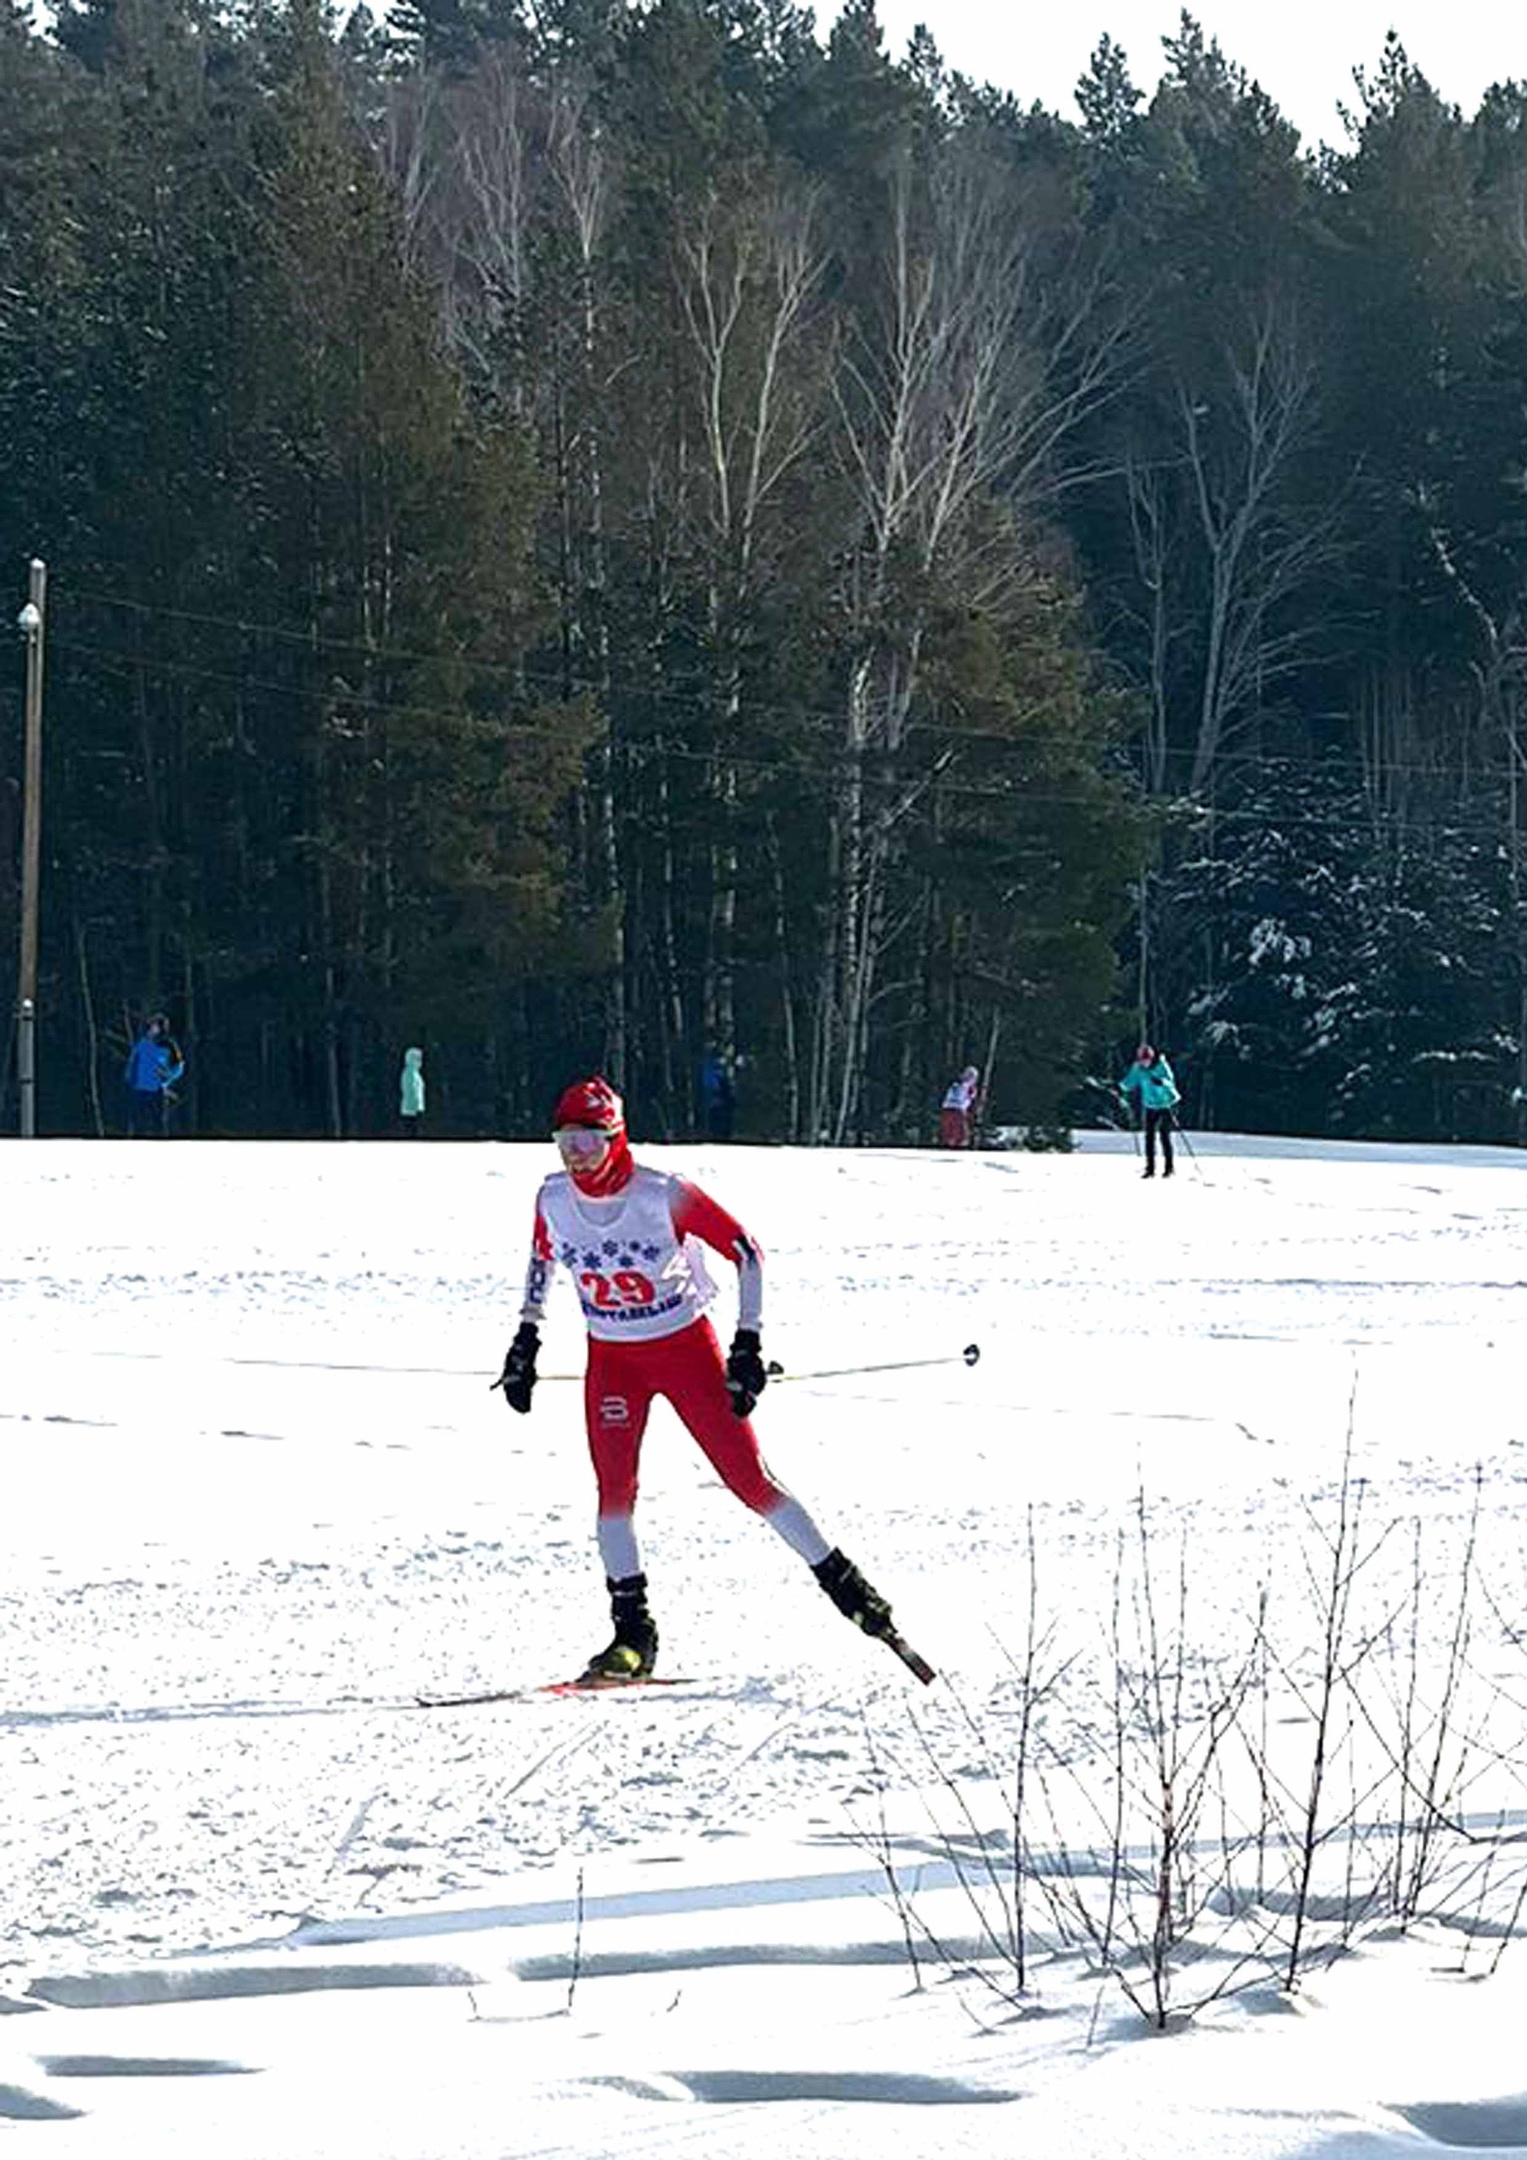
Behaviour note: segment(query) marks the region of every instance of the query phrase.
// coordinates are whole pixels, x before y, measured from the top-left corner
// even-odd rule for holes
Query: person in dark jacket
[[[1119,1086],[1126,1099],[1137,1098],[1145,1136],[1145,1177],[1154,1178],[1157,1136],[1161,1142],[1164,1177],[1173,1176],[1174,1168],[1171,1136],[1174,1110],[1181,1100],[1167,1056],[1147,1043],[1142,1043]]]
[[[713,1141],[728,1142],[732,1139],[735,1113],[735,1095],[727,1063],[720,1053],[710,1049],[702,1060],[699,1076],[699,1088],[705,1135]]]
[[[167,1131],[167,1113],[171,1090],[184,1073],[184,1060],[170,1036],[167,1017],[161,1013],[151,1016],[130,1052],[124,1070],[126,1101],[126,1129],[128,1137],[163,1137]]]

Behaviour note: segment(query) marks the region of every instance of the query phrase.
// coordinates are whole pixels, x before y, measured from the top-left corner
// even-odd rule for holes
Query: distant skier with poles
[[[634,1526],[641,1442],[654,1396],[665,1396],[730,1490],[761,1517],[804,1559],[840,1613],[905,1656],[888,1604],[765,1467],[749,1419],[768,1378],[760,1347],[763,1277],[761,1249],[737,1221],[701,1189],[678,1176],[637,1165],[630,1153],[621,1098],[604,1078],[595,1077],[567,1087],[554,1106],[554,1136],[564,1167],[539,1188],[521,1319],[497,1383],[512,1411],[530,1411],[546,1296],[559,1261],[577,1285],[589,1339],[584,1393],[587,1434],[598,1490],[596,1532],[612,1608],[614,1639],[591,1659],[582,1678],[590,1684],[645,1678],[654,1670],[659,1644]],[[734,1264],[739,1274],[739,1323],[725,1361],[705,1309],[714,1295],[700,1249],[703,1244]]]
[[[1144,1131],[1145,1153],[1144,1178],[1154,1178],[1157,1135],[1161,1143],[1164,1178],[1174,1175],[1172,1140],[1173,1113],[1181,1099],[1168,1059],[1148,1042],[1140,1044],[1133,1062],[1119,1084],[1125,1098],[1137,1097]]]

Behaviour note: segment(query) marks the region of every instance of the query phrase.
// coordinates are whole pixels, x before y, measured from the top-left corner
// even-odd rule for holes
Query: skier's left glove
[[[734,1413],[740,1420],[749,1417],[767,1384],[768,1373],[761,1355],[760,1337],[756,1330],[737,1329],[726,1361],[725,1380]]]
[[[539,1335],[536,1326],[528,1321],[521,1323],[507,1353],[502,1373],[492,1385],[503,1389],[506,1401],[512,1409],[522,1414],[530,1412],[532,1393],[537,1381],[536,1364],[539,1346]]]

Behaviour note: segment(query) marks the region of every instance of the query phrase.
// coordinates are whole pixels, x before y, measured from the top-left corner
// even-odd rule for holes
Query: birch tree
[[[1205,792],[1227,741],[1255,716],[1272,687],[1310,657],[1319,615],[1287,606],[1330,568],[1337,549],[1340,498],[1317,501],[1297,484],[1315,446],[1319,424],[1315,357],[1292,308],[1267,296],[1252,311],[1239,335],[1226,334],[1215,402],[1184,381],[1176,389],[1177,419],[1193,519],[1204,566],[1204,615],[1188,784],[1191,794]]]
[[[732,950],[738,906],[738,752],[746,742],[742,655],[762,585],[780,574],[790,535],[775,513],[786,483],[823,432],[826,342],[819,296],[829,259],[816,234],[815,204],[806,190],[767,183],[724,206],[713,198],[677,240],[675,276],[691,349],[704,475],[698,511],[704,534],[707,627],[713,652],[714,743],[705,779],[713,808],[709,919],[701,1013],[707,1041],[730,1062],[738,1049]]]
[[[890,179],[885,245],[873,294],[844,332],[835,388],[841,453],[851,488],[856,531],[839,597],[846,646],[841,750],[830,837],[833,894],[814,1011],[808,1111],[811,1132],[841,1143],[853,1129],[881,962],[897,921],[888,884],[904,822],[916,811],[951,752],[919,763],[906,757],[932,623],[943,605],[999,616],[1033,570],[1024,523],[1037,515],[1067,437],[1105,391],[1118,347],[1117,326],[1076,290],[1046,285],[1040,273],[1041,230],[1018,186],[976,143],[955,143],[920,166],[903,156]]]

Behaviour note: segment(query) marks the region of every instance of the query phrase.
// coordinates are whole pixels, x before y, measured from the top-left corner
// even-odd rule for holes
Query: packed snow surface
[[[639,1526],[672,1689],[593,1698],[537,1696],[606,1639],[571,1290],[559,1283],[528,1420],[489,1390],[515,1322],[543,1146],[48,1142],[0,1150],[0,2123],[19,2154],[276,2160],[524,2160],[524,2155],[997,2156],[1378,2160],[1427,2152],[1527,2152],[1527,1585],[1521,1311],[1527,1283],[1527,1158],[1504,1151],[1195,1138],[1171,1182],[1144,1183],[1127,1137],[1085,1135],[1073,1155],[638,1147],[641,1158],[694,1176],[754,1229],[768,1255],[764,1350],[786,1368],[756,1416],[771,1466],[886,1594],[940,1678],[928,1689],[838,1617],[788,1548],[728,1495],[664,1407],[648,1431]],[[501,1705],[423,1711],[417,1694],[525,1689]]]

